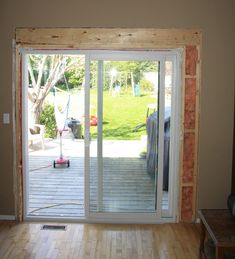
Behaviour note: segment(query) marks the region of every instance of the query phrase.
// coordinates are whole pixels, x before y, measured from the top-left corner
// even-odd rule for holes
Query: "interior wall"
[[[200,101],[200,116],[198,192],[198,208],[226,208],[226,201],[231,185],[233,118],[233,103],[234,89],[233,85],[235,73],[234,65],[235,61],[235,39],[234,30],[235,20],[233,16],[235,8],[235,2],[231,0],[220,1],[202,0],[197,1],[189,0],[181,0],[177,1],[169,0],[155,1],[151,0],[143,1],[138,0],[120,1],[105,0],[97,1],[83,0],[52,1],[42,0],[37,2],[26,0],[19,1],[13,0],[3,0],[1,4],[0,17],[1,26],[0,31],[0,72],[1,84],[0,107],[0,156],[1,160],[0,179],[0,215],[14,215],[13,174],[13,151],[14,145],[13,140],[12,119],[10,125],[2,125],[2,114],[9,111],[12,117],[12,41],[16,27],[128,27],[181,28],[194,28],[202,30],[202,85]]]

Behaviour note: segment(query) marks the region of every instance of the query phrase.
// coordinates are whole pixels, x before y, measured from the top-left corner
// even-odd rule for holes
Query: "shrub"
[[[154,90],[154,84],[148,80],[144,79],[141,79],[140,81],[140,85],[141,89],[145,90],[143,91],[153,92]]]
[[[43,110],[40,116],[40,124],[46,125],[45,126],[45,137],[50,138],[56,138],[57,134],[57,128],[55,116],[54,111],[54,106],[50,104],[46,104],[43,106]]]

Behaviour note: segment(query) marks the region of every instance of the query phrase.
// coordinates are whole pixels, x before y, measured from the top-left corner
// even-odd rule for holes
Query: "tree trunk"
[[[29,111],[28,118],[29,126],[35,124],[39,124],[40,120],[40,115],[42,111],[42,107],[45,99],[51,88],[55,86],[59,79],[63,76],[65,72],[73,68],[75,64],[78,64],[74,60],[67,64],[66,63],[66,58],[68,57],[63,57],[63,55],[53,55],[50,60],[50,55],[45,55],[40,59],[34,59],[34,55],[31,55],[31,62],[28,62],[28,69],[31,81],[33,87],[28,89]],[[42,80],[43,72],[45,68],[46,64],[50,64],[48,69],[49,73],[47,80],[42,87]],[[35,78],[34,72],[31,63],[37,64],[36,69],[37,67],[37,78]],[[62,67],[62,64],[66,64],[67,65]],[[46,61],[48,57],[48,63]]]
[[[40,115],[42,111],[43,100],[37,100],[36,104],[29,101],[30,104],[31,102],[31,109],[29,111],[29,115],[28,113],[29,119],[28,117],[29,123],[29,124],[33,125],[36,124],[40,124]]]

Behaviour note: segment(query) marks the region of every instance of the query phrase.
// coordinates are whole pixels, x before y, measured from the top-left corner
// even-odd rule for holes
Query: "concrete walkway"
[[[140,157],[140,153],[146,149],[146,140],[143,136],[143,140],[103,140],[103,156],[106,157],[136,157],[136,158]],[[70,131],[64,131],[62,138],[62,147],[63,155],[65,156],[80,157],[84,156],[84,139],[74,139]],[[43,150],[40,143],[35,143],[29,147],[29,156],[59,156],[60,152],[60,140],[58,136],[57,139],[45,139],[45,149]],[[97,140],[90,140],[90,157],[97,157]]]

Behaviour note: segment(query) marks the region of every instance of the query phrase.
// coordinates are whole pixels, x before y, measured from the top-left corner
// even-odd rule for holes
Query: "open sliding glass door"
[[[171,133],[169,138],[168,155],[163,154],[166,149],[166,128],[172,120],[172,92],[170,92],[171,98],[166,99],[165,69],[172,66],[170,78],[172,87],[173,79],[173,63],[167,66],[166,54],[157,52],[95,52],[86,57],[86,119],[85,125],[86,129],[85,137],[86,149],[86,215],[88,219],[99,221],[138,222],[142,221],[151,222],[159,222],[163,216],[172,217],[172,205],[169,209],[171,196],[168,190],[170,184],[169,170],[167,179],[165,179],[163,174],[166,162],[168,163],[168,168],[172,168],[170,158],[172,154]],[[162,186],[167,181],[167,192]],[[164,208],[164,195],[168,203]],[[165,103],[170,102],[169,108]]]

